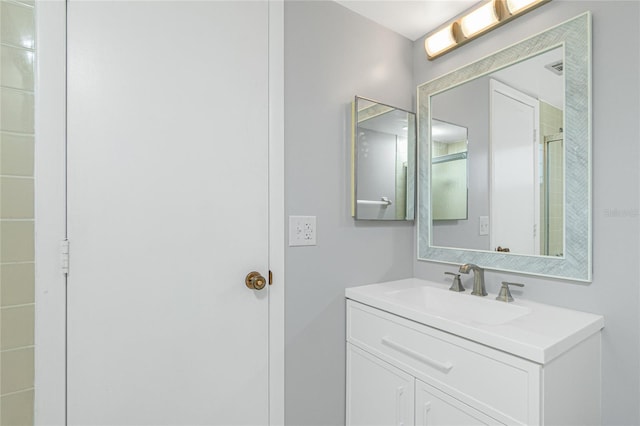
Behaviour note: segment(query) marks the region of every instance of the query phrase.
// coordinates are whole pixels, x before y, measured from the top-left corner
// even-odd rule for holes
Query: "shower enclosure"
[[[544,254],[551,256],[563,256],[564,224],[563,199],[564,173],[563,138],[563,133],[558,133],[544,137],[543,168],[543,172],[542,181],[544,198],[543,203],[542,216],[543,230],[542,241],[543,245],[542,250]]]

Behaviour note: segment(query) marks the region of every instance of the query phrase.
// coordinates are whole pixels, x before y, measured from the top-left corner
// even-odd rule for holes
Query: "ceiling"
[[[475,4],[478,0],[333,0],[338,3],[361,15],[366,17],[377,23],[394,31],[413,41],[421,37]]]

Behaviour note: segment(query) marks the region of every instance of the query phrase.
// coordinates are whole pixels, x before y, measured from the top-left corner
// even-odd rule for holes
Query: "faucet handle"
[[[479,268],[477,265],[469,263],[468,263],[461,265],[459,268],[459,272],[462,273],[467,274],[472,270],[478,270]]]
[[[525,284],[502,281],[502,286],[496,299],[502,301],[507,302],[511,302],[514,300],[510,292],[509,287],[509,286],[513,286],[524,287],[524,285]]]
[[[449,272],[445,272],[445,275],[452,275],[453,277],[453,281],[451,286],[449,289],[450,291],[463,292],[465,291],[465,288],[461,285],[460,275],[455,273]]]

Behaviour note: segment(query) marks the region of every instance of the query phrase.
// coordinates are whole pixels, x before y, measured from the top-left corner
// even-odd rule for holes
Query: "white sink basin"
[[[415,309],[427,311],[435,316],[461,322],[469,322],[490,325],[497,325],[507,323],[530,313],[532,309],[495,300],[495,298],[481,297],[471,295],[467,292],[463,293],[452,292],[442,288],[426,286],[420,286],[388,291],[385,295],[399,303]]]
[[[482,297],[471,295],[469,290],[459,293],[448,291],[448,285],[413,278],[408,279],[356,287],[347,288],[345,293],[347,298],[435,328],[469,339],[542,364],[549,361],[604,327],[604,320],[602,316],[527,301],[516,295],[516,302],[508,303],[495,300],[495,293]]]

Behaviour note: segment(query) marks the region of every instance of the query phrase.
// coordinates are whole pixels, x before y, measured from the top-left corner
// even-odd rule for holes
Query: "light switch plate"
[[[489,235],[489,217],[487,216],[480,216],[479,219],[479,235],[482,236]]]
[[[316,245],[316,216],[289,216],[289,246],[312,246]]]

